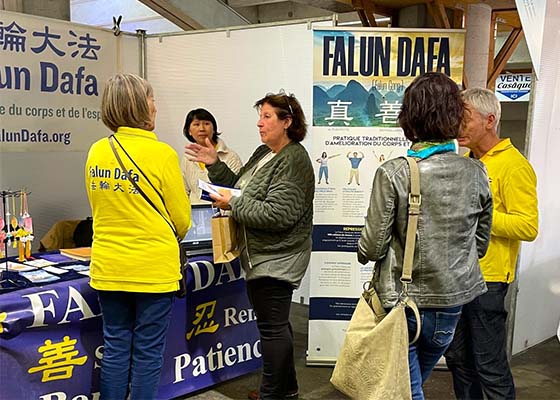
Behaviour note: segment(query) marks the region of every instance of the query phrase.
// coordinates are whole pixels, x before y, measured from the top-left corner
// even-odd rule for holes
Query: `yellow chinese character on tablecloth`
[[[65,336],[62,342],[54,343],[51,340],[47,339],[44,346],[39,347],[38,352],[42,353],[43,357],[39,361],[40,366],[29,368],[28,373],[33,373],[43,371],[42,382],[72,378],[74,365],[83,365],[87,360],[88,356],[84,356],[77,358],[73,358],[79,354],[79,350],[74,350],[74,346],[77,342],[76,338],[71,340],[69,336]]]
[[[196,336],[202,333],[212,333],[216,332],[219,327],[211,318],[213,317],[215,310],[216,300],[206,303],[200,304],[196,307],[195,318],[193,322],[194,327],[186,334],[186,339],[189,340],[193,335]],[[202,318],[206,317],[206,321],[202,322]]]
[[[7,317],[7,313],[5,312],[1,312],[0,315],[0,334],[3,333],[4,330],[2,322],[4,322],[5,321]]]

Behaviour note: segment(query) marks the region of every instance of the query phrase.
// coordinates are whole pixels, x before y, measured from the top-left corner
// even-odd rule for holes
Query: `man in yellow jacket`
[[[509,285],[515,278],[515,267],[521,241],[534,241],[538,232],[538,212],[536,190],[536,176],[530,164],[508,139],[500,139],[496,134],[501,112],[500,104],[493,92],[486,89],[474,88],[463,91],[466,110],[464,125],[458,139],[460,145],[471,149],[466,155],[478,159],[487,167],[493,198],[493,217],[490,243],[487,253],[480,261],[481,270],[489,291],[463,306],[462,316],[458,324],[453,341],[446,354],[447,364],[453,375],[454,390],[457,399],[483,399],[483,394],[489,399],[515,399],[515,389],[506,351],[507,334],[506,329],[507,312],[504,303]]]

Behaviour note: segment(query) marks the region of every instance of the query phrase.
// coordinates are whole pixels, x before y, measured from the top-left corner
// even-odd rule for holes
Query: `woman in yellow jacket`
[[[156,111],[152,88],[147,81],[133,74],[117,74],[107,82],[102,99],[102,121],[113,133],[112,142],[124,165],[123,171],[106,137],[93,144],[89,152],[85,170],[87,194],[92,208],[94,236],[90,272],[90,285],[97,290],[103,316],[104,351],[101,369],[100,399],[126,399],[130,383],[130,399],[156,399],[166,337],[174,295],[178,288],[181,277],[178,245],[174,232],[183,237],[190,226],[190,204],[183,188],[178,156],[170,146],[159,141],[153,131]],[[127,173],[160,212],[150,205],[128,178]]]

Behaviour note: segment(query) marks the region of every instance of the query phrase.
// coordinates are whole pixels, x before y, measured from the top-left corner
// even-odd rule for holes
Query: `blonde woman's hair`
[[[135,128],[145,128],[149,123],[151,119],[148,102],[148,98],[153,96],[153,90],[151,86],[145,79],[133,74],[116,74],[108,80],[103,93],[101,108],[102,118],[103,123],[112,131],[116,132],[119,127],[124,126]]]

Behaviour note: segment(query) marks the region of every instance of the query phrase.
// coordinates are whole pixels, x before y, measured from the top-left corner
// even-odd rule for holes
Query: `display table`
[[[102,322],[96,294],[88,284],[89,278],[85,277],[42,286],[18,290],[0,295],[0,399],[82,400],[99,398],[100,361],[103,355]],[[188,293],[186,298],[175,300],[166,346],[158,399],[174,398],[253,371],[261,367],[261,348],[253,311],[246,296],[245,282],[238,262],[214,265],[210,256],[198,256],[189,260],[186,279]]]

